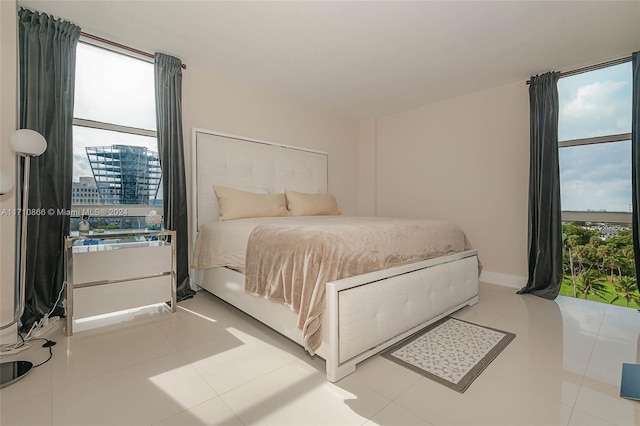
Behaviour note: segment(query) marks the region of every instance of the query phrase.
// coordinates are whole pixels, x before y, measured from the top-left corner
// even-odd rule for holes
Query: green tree
[[[588,229],[578,222],[574,222],[562,225],[562,232],[568,236],[575,235],[577,238],[577,245],[584,245],[588,244],[593,236],[599,236],[599,232],[594,230]]]
[[[582,272],[581,278],[578,282],[578,290],[584,295],[585,300],[590,296],[596,296],[602,298],[603,300],[607,300],[606,296],[610,295],[610,293],[607,289],[607,287],[602,281],[602,279],[598,272],[591,269],[587,269]]]
[[[619,255],[618,250],[614,244],[610,242],[600,245],[597,249],[598,254],[602,259],[602,270],[604,273],[606,269],[610,274],[610,282],[613,283],[614,281],[614,272],[620,268],[620,262],[618,262]]]
[[[620,275],[631,276],[635,276],[635,257],[632,243],[630,245],[622,247],[620,251],[621,252],[620,265],[621,268]]]
[[[616,292],[616,296],[609,302],[612,304],[619,299],[624,299],[627,307],[629,307],[629,302],[634,301],[638,305],[640,305],[640,295],[637,286],[635,277],[624,276],[620,276],[613,284]]]
[[[631,276],[635,276],[635,259],[633,247],[633,239],[631,230],[623,230],[618,233],[614,240],[619,249],[620,257],[621,275]]]
[[[584,270],[589,269],[600,269],[600,258],[598,255],[596,246],[591,243],[589,243],[585,245],[578,245],[575,249],[576,254],[580,261],[581,266]]]
[[[568,265],[568,270],[565,276],[570,279],[573,287],[573,298],[577,297],[577,285],[578,277],[580,269],[580,260],[576,253],[576,249],[579,245],[580,237],[574,234],[573,235],[569,235],[564,239],[565,244],[564,248],[566,249],[567,257],[563,264]]]
[[[640,305],[640,295],[634,285],[635,280],[635,261],[632,230],[624,225],[602,224],[595,224],[582,222],[566,222],[562,224],[563,236],[563,293],[587,299],[607,301],[613,297],[612,304],[632,306]],[[600,229],[607,229],[609,235],[603,236]]]

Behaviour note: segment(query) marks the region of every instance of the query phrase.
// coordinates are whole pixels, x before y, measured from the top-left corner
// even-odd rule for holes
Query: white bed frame
[[[478,302],[478,268],[477,251],[472,250],[326,283],[326,308],[322,326],[322,344],[316,354],[326,360],[327,379],[334,382],[355,371],[357,364],[421,329],[467,305],[472,305]],[[200,225],[217,217],[217,205],[212,187],[215,184],[280,192],[286,188],[306,192],[327,192],[328,172],[328,153],[278,144],[200,129],[192,129],[193,202],[193,228],[195,233]],[[294,341],[302,345],[302,333],[297,327],[297,316],[284,306],[244,293],[244,275],[227,267],[192,271],[192,282],[224,300]]]

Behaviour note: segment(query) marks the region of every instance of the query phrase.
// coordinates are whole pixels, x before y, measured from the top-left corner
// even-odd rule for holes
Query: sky
[[[560,103],[558,136],[560,141],[626,133],[631,133],[632,95],[631,62],[616,66],[568,77],[561,78],[558,83],[558,90]],[[631,141],[616,142],[559,148],[560,168],[561,204],[563,211],[597,211],[630,212],[631,196]]]

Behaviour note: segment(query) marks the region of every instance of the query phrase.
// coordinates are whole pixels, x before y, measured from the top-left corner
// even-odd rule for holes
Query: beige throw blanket
[[[245,288],[247,292],[290,307],[298,316],[297,326],[303,331],[304,348],[313,355],[321,343],[322,335],[320,330],[325,303],[325,283],[365,273],[472,249],[465,235],[459,227],[449,222],[334,216],[330,217],[302,217],[258,226],[252,231],[247,248]]]

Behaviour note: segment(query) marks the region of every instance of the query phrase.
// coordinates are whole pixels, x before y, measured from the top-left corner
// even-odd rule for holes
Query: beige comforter
[[[302,330],[305,349],[313,355],[321,343],[321,329],[322,316],[325,306],[325,284],[331,281],[391,267],[472,249],[465,235],[459,227],[451,223],[440,221],[433,221],[333,216],[329,217],[301,217],[257,226],[251,234],[247,248],[245,290],[250,293],[290,307],[298,316],[298,327]]]

